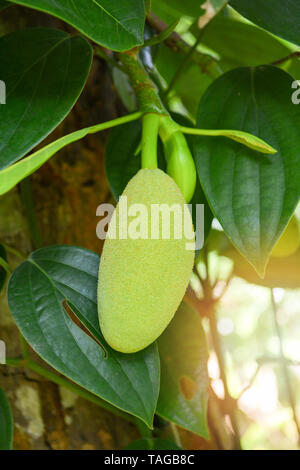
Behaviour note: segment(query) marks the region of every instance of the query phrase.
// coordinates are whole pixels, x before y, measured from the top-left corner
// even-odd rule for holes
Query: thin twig
[[[285,62],[292,59],[296,58],[300,58],[300,51],[295,51],[286,56],[271,63],[271,65],[276,65],[274,66],[280,65]]]
[[[179,21],[179,19],[174,22],[171,25],[161,32],[145,41],[143,45],[139,47],[142,48],[156,45],[166,40],[172,33],[176,27]]]
[[[280,355],[283,373],[285,381],[285,384],[288,396],[291,409],[292,409],[293,417],[296,427],[298,435],[298,444],[300,447],[300,426],[297,415],[296,406],[296,402],[293,391],[289,371],[287,366],[286,359],[284,353],[283,338],[280,326],[278,320],[278,311],[277,306],[274,295],[274,290],[270,288],[273,315],[276,332],[279,341]]]
[[[124,69],[122,65],[112,57],[107,54],[104,50],[99,47],[95,47],[94,50],[95,55],[99,58],[104,60],[108,63],[113,67],[117,68],[123,72],[124,72]]]
[[[21,252],[14,248],[10,246],[3,242],[0,242],[0,243],[8,253],[10,253],[15,256],[20,258],[22,261],[26,259],[25,254],[24,256]]]
[[[259,364],[263,364],[275,362],[281,362],[283,358],[279,357],[273,357],[263,356],[261,357],[256,359],[256,360]],[[300,361],[297,361],[286,358],[284,358],[285,362],[288,366],[300,366]]]
[[[230,394],[227,381],[225,361],[219,334],[217,327],[216,306],[220,299],[213,299],[213,286],[211,285],[211,281],[209,268],[208,251],[206,246],[203,252],[206,269],[206,277],[203,281],[206,302],[211,304],[211,308],[208,309],[209,313],[208,318],[209,318],[210,332],[213,346],[218,362],[220,373],[220,377],[223,383],[224,389],[224,401],[231,423],[233,431],[234,448],[237,450],[242,450],[241,444],[239,426],[236,417],[236,410],[237,402]]]
[[[263,365],[266,364],[274,362],[280,362],[284,360],[287,366],[300,366],[300,362],[298,361],[293,361],[285,358],[277,357],[263,357],[265,356],[256,359],[257,364],[258,363],[255,371],[252,377],[249,382],[242,390],[236,399],[238,401],[245,392],[250,389],[255,381],[260,370]]]
[[[181,51],[179,52],[187,53],[190,51],[191,47],[177,32],[173,31],[165,40],[164,43],[170,48],[176,52]],[[215,57],[209,54],[197,51],[192,58],[193,62],[200,66],[203,71],[206,70],[207,72],[210,68],[210,64],[216,66],[220,60]],[[159,33],[163,32],[168,26],[152,12],[147,15],[147,21],[149,25]],[[218,71],[213,75],[215,78],[220,75],[220,71],[218,67]]]
[[[6,272],[6,273],[10,275],[12,272],[12,270],[7,262],[1,257],[0,258],[0,265]]]
[[[236,402],[229,392],[227,380],[225,370],[225,366],[224,355],[222,349],[218,331],[217,326],[216,313],[214,308],[210,313],[209,319],[210,329],[212,340],[214,348],[218,361],[220,372],[220,377],[223,383],[224,389],[224,397],[225,405],[229,405],[228,408],[228,412],[233,430],[234,448],[237,450],[241,450],[240,434],[238,424],[236,418],[236,408],[230,405],[236,404]]]
[[[21,333],[22,332],[19,332],[20,342],[22,354],[23,358],[27,361],[30,360],[30,354],[29,350],[28,345],[25,339]]]
[[[163,100],[166,100],[167,97],[170,92],[174,87],[181,75],[185,70],[187,65],[197,48],[200,43],[201,39],[202,39],[205,28],[203,28],[200,32],[193,46],[191,47],[179,66],[176,71],[174,75],[170,81],[168,86],[163,95]]]
[[[182,444],[178,430],[176,426],[173,422],[170,422],[170,428],[172,432],[174,439],[174,440],[178,447],[182,448]]]
[[[236,399],[236,401],[240,401],[239,400],[246,391],[250,389],[253,385],[256,379],[261,367],[261,364],[258,364],[254,373],[247,385],[241,391]]]
[[[150,26],[157,31],[158,35],[164,31],[169,27],[165,23],[152,12],[147,13],[147,21]],[[166,39],[165,41],[170,47],[174,48],[182,46],[189,46],[185,42],[177,32],[173,31]]]

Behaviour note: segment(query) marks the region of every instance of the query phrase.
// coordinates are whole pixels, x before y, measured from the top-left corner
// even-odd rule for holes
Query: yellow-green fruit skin
[[[99,271],[98,292],[98,312],[101,331],[109,345],[116,350],[125,353],[133,353],[145,348],[159,337],[172,319],[185,293],[192,272],[194,261],[194,251],[187,248],[187,243],[193,246],[194,240],[184,238],[178,239],[163,239],[160,223],[159,238],[135,239],[112,239],[107,236],[102,253]],[[181,192],[175,183],[169,176],[159,169],[141,169],[129,182],[122,195],[127,197],[128,210],[134,203],[142,204],[146,207],[149,215],[151,210],[151,204],[178,204],[183,208],[185,202]],[[193,231],[192,220],[188,213],[187,222],[190,230]],[[116,208],[115,213],[118,221],[120,209],[120,201]],[[174,220],[171,216],[171,235],[175,231]],[[128,216],[128,224],[133,219]],[[150,232],[150,217],[149,219],[149,234]]]
[[[271,252],[272,257],[277,257],[279,258],[291,256],[293,254],[298,250],[300,243],[300,233],[299,222],[294,214],[282,235],[273,249],[272,254]]]

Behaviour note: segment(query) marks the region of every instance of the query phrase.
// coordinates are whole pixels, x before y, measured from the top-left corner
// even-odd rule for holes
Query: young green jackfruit
[[[131,353],[141,350],[157,339],[172,319],[184,295],[192,272],[194,260],[194,238],[192,220],[180,190],[172,179],[160,169],[142,169],[129,182],[122,195],[127,197],[127,215],[125,219],[126,230],[123,222],[123,234],[117,229],[117,237],[113,239],[115,228],[121,221],[124,214],[124,201],[121,197],[110,223],[100,263],[98,287],[98,311],[101,331],[109,345],[120,352]],[[155,216],[158,206],[165,211],[163,215]],[[177,209],[176,216],[171,211]],[[137,230],[143,238],[138,238]],[[147,213],[147,224],[144,220]]]

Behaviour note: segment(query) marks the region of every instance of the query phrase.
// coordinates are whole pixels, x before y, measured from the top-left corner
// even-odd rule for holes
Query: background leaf
[[[1,266],[0,267],[0,293],[3,288],[6,280],[7,274],[6,270]],[[3,245],[1,243],[0,245],[0,258],[3,258],[7,263],[7,254],[5,249]]]
[[[9,3],[4,0],[0,0],[0,10],[2,10],[8,7],[9,5]]]
[[[293,79],[285,72],[270,65],[254,69],[240,68],[227,73],[212,84],[203,97],[199,109],[197,124],[198,128],[229,128],[246,131],[260,137],[278,150],[277,154],[271,156],[260,154],[240,145],[221,138],[196,138],[194,148],[199,177],[210,206],[229,237],[237,248],[254,266],[262,274],[272,249],[279,238],[296,208],[299,199],[300,177],[300,144],[298,131],[300,124],[300,109],[291,102],[291,86]]]
[[[184,2],[180,0],[151,0],[151,10],[166,23],[169,24],[173,23],[177,19],[184,15],[198,18],[197,17],[204,13],[204,10],[202,10],[201,5],[207,0],[188,0]]]
[[[300,32],[299,28],[300,18],[300,4],[298,0],[250,0],[230,0],[230,5],[249,20],[275,34],[296,44],[300,45]]]
[[[13,433],[13,419],[11,409],[8,401],[5,394],[0,387],[0,450],[8,450],[12,449]]]
[[[239,66],[256,66],[273,62],[284,57],[290,53],[290,49],[280,40],[263,30],[253,25],[220,15],[219,15],[206,27],[202,37],[201,43],[216,52],[220,57],[219,64],[222,70],[226,71]]]
[[[73,26],[85,35],[97,43],[114,50],[121,51],[130,49],[143,43],[143,33],[145,18],[145,10],[144,1],[138,0],[122,0],[122,3],[118,0],[74,0],[62,0],[58,1],[54,0],[9,0],[15,3],[26,6],[49,13],[65,21]]]
[[[110,133],[106,146],[105,158],[106,172],[110,188],[115,199],[117,201],[131,178],[138,172],[141,167],[141,158],[140,154],[135,154],[138,148],[141,138],[142,125],[140,121],[135,121],[123,125],[113,129]]]
[[[125,450],[181,450],[181,448],[177,446],[174,442],[168,440],[157,438],[153,439],[141,439],[133,442],[129,445],[127,446]]]
[[[300,284],[299,268],[300,264],[300,249],[295,253],[293,255],[281,258],[271,257],[267,265],[265,275],[263,279],[260,278],[255,271],[231,244],[221,254],[231,259],[234,263],[234,269],[233,271],[235,275],[244,279],[248,282],[253,284],[273,288],[300,289]]]
[[[136,96],[135,98],[134,92],[129,79],[128,75],[117,67],[112,67],[112,77],[118,94],[124,105],[129,112],[132,112],[137,109]]]
[[[200,317],[190,306],[183,302],[179,308],[173,320],[159,339],[158,344],[161,361],[161,386],[157,409],[157,414],[183,427],[208,439],[208,432],[206,416],[208,393],[208,378],[207,367],[208,353],[205,335]]]
[[[1,132],[0,155],[0,170],[16,161],[29,151],[52,131],[67,115],[78,98],[86,81],[90,66],[92,57],[91,47],[83,37],[71,37],[63,31],[43,28],[35,28],[11,33],[0,38],[0,71],[1,79],[6,83],[7,99],[7,104],[0,107]]]
[[[216,76],[215,71],[210,67],[205,68],[205,65],[202,66],[190,60],[186,65],[184,72],[179,77],[174,86],[174,90],[192,117],[196,116],[196,113],[201,97]],[[185,57],[185,52],[175,52],[167,46],[162,43],[155,58],[155,65],[160,75],[162,76],[166,83],[170,83],[183,61]]]
[[[138,353],[126,355],[116,352],[108,346],[103,338],[99,328],[97,310],[97,285],[99,262],[99,256],[86,249],[60,245],[41,249],[33,253],[30,258],[19,266],[10,279],[8,289],[8,301],[13,316],[22,334],[35,351],[54,368],[83,387],[119,408],[140,418],[151,427],[159,389],[159,361],[155,344]],[[63,306],[64,300],[75,307],[85,319],[85,324],[90,326],[90,331],[96,331],[106,352],[105,358],[103,348],[70,319]]]
[[[179,0],[151,0],[151,8],[152,12],[169,25],[182,16],[198,19],[200,16],[200,22],[201,26],[206,25],[224,6],[227,2],[227,0],[189,0],[185,1]]]

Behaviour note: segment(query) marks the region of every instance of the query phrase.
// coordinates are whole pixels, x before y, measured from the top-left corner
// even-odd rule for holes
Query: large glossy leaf
[[[83,387],[119,408],[140,418],[151,427],[159,389],[159,361],[155,344],[138,353],[127,355],[116,352],[107,345],[101,334],[98,323],[97,306],[97,287],[99,256],[89,250],[68,246],[55,246],[41,249],[33,253],[29,259],[21,264],[13,274],[9,282],[8,293],[9,305],[14,318],[24,337],[36,352],[54,368]],[[100,338],[102,347],[73,322],[64,309],[66,301],[73,313],[80,319],[96,338]]]
[[[13,419],[11,409],[8,401],[5,394],[0,387],[0,450],[9,450],[12,448],[13,434]]]
[[[58,1],[54,0],[9,0],[15,3],[26,6],[49,13],[65,21],[73,26],[94,41],[110,49],[121,51],[130,49],[143,43],[143,33],[145,18],[145,10],[144,1],[138,0],[98,0],[62,0]]]
[[[159,350],[161,361],[161,386],[157,409],[158,414],[182,427],[207,438],[208,432],[206,416],[208,393],[208,378],[207,367],[208,353],[205,335],[200,317],[188,304],[182,303],[172,321],[158,341]]]
[[[274,155],[264,155],[233,142],[220,138],[203,137],[195,139],[195,155],[199,177],[209,203],[215,215],[223,226],[226,233],[238,249],[262,275],[272,249],[282,233],[293,213],[299,200],[300,180],[300,141],[299,137],[300,109],[291,102],[291,86],[293,79],[285,72],[270,65],[254,69],[241,68],[228,72],[211,85],[203,97],[199,109],[197,124],[198,128],[222,128],[243,130],[263,139],[279,151]]]
[[[234,19],[219,15],[206,27],[202,37],[202,43],[217,53],[220,57],[220,65],[222,69],[226,71],[237,66],[256,66],[273,62],[289,54],[289,48],[280,40],[263,30],[253,25],[238,21]]]
[[[86,81],[91,62],[92,54],[91,47],[85,39],[80,37],[71,37],[63,31],[43,28],[35,28],[8,34],[0,38],[0,71],[1,79],[6,83],[6,105],[1,105],[0,109],[1,131],[0,154],[0,169],[5,168],[20,158],[50,133],[67,115],[78,98]]]
[[[230,4],[240,13],[254,23],[283,38],[300,45],[300,32],[299,28],[300,18],[300,2],[297,0],[245,0],[230,0]]]

